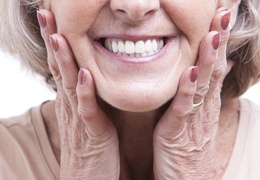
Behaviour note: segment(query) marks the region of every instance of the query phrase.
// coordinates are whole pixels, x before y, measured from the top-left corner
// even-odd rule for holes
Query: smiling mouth
[[[133,57],[145,57],[150,56],[156,53],[162,49],[164,47],[166,39],[164,38],[157,38],[142,40],[133,41],[131,40],[125,40],[114,38],[103,38],[99,40],[99,41],[104,48],[113,53],[116,54]]]

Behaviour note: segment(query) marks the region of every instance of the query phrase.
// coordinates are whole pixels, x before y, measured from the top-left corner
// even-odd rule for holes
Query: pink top
[[[59,165],[56,159],[50,144],[45,127],[43,119],[41,114],[40,107],[36,107],[31,109],[24,114],[20,116],[4,120],[0,120],[0,179],[3,180],[50,180],[59,180]],[[222,180],[256,180],[260,179],[260,107],[245,99],[240,99],[240,116],[238,130],[235,144],[232,156]]]
[[[224,175],[222,179],[225,180],[260,180],[260,106],[258,106],[248,100],[244,99],[240,99],[240,116],[238,130],[235,143],[233,152],[228,166]]]

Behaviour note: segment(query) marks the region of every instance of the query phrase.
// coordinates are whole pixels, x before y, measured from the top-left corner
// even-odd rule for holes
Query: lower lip
[[[94,40],[94,45],[98,51],[102,53],[103,54],[109,58],[107,59],[112,59],[112,60],[121,62],[126,63],[136,64],[143,63],[147,63],[153,61],[155,61],[162,58],[166,53],[169,48],[170,48],[170,44],[172,44],[173,43],[175,38],[174,37],[172,38],[167,39],[166,43],[163,48],[159,50],[159,51],[152,55],[144,57],[134,57],[117,54],[114,53],[108,50],[102,46],[99,42],[95,41]]]

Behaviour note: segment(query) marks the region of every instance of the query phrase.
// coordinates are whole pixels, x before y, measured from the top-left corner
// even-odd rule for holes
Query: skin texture
[[[57,27],[57,32],[65,37],[72,49],[79,67],[83,67],[89,70],[94,77],[97,92],[99,96],[111,105],[123,110],[130,111],[149,111],[159,107],[166,103],[176,93],[180,77],[185,68],[194,65],[197,58],[197,53],[199,45],[202,39],[209,31],[210,25],[216,9],[218,5],[216,1],[206,1],[200,0],[196,1],[188,0],[182,2],[165,0],[161,1],[156,0],[148,1],[134,1],[131,3],[124,1],[112,0],[109,5],[108,1],[89,1],[86,4],[83,0],[76,2],[70,0],[65,2],[51,1],[49,5],[55,16]],[[171,37],[176,36],[170,46],[166,53],[155,62],[146,63],[141,66],[137,65],[122,63],[114,60],[97,50],[93,44],[93,40],[99,37],[116,37],[118,36],[122,38],[139,36],[141,39],[145,39],[149,36],[162,37],[167,36]],[[143,12],[138,15],[138,11]]]
[[[82,0],[75,2],[69,0],[65,2],[53,1],[45,1],[45,10],[38,11],[41,27],[41,32],[47,46],[49,66],[57,84],[58,90],[55,110],[60,134],[60,155],[61,175],[62,179],[127,179],[217,179],[218,169],[215,157],[216,147],[216,134],[218,127],[221,102],[220,97],[222,83],[226,74],[232,67],[232,63],[226,60],[226,46],[230,29],[226,27],[230,21],[224,22],[223,17],[231,12],[223,8],[217,8],[221,3],[217,1],[187,0],[183,1],[138,1],[134,3],[116,0],[106,1],[90,1],[86,3]],[[169,43],[170,51],[166,50],[164,55],[151,62],[139,64],[131,64],[109,59],[111,57],[101,52],[95,47],[94,39],[101,36],[110,37],[118,35],[123,38],[126,36],[131,38],[135,36],[142,37],[146,34],[153,36],[175,36],[173,43]],[[204,104],[198,112],[192,114],[192,104],[200,102],[204,98]]]

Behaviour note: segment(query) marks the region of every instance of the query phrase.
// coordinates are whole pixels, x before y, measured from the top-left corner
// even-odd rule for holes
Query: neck
[[[120,152],[120,169],[122,179],[150,179],[154,176],[151,174],[153,166],[153,135],[154,129],[157,123],[161,117],[168,105],[152,111],[146,112],[129,112],[116,109],[106,104],[99,104],[106,113],[114,124],[117,130],[119,142]]]
[[[139,178],[133,176],[136,174],[141,177],[140,179],[149,179],[149,177],[152,171],[153,147],[153,131],[158,121],[164,112],[167,108],[167,105],[158,109],[152,111],[146,112],[130,112],[124,111],[114,108],[107,104],[103,102],[99,101],[100,106],[110,119],[113,123],[117,130],[120,148],[121,164],[121,170],[126,178],[122,179],[139,179]],[[60,144],[58,124],[56,119],[55,112],[55,101],[49,101],[42,106],[42,112],[45,123],[46,128],[48,133],[51,144],[58,162],[60,161]]]
[[[132,132],[140,132],[140,133],[145,131],[146,133],[149,129],[149,131],[153,131],[154,128],[167,107],[164,107],[156,109],[151,111],[143,112],[134,112],[124,111],[114,108],[107,104],[103,102],[99,102],[99,104],[102,109],[107,115],[113,123],[116,128],[118,132],[119,137],[127,135],[128,136],[132,136],[135,134]]]

